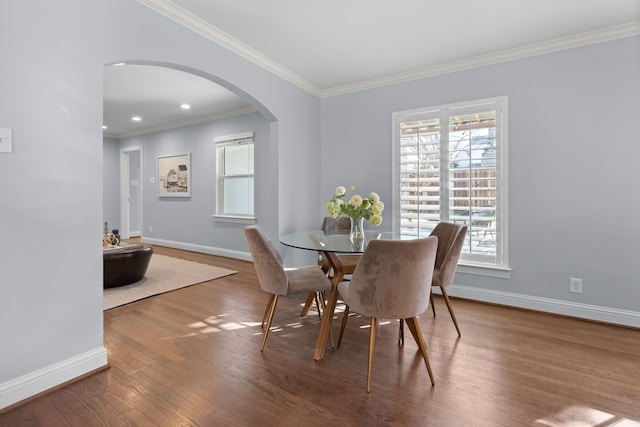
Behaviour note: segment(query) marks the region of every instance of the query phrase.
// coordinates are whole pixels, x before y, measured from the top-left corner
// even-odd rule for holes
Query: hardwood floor
[[[153,247],[157,253],[234,269],[240,273],[115,308],[104,313],[104,340],[112,367],[0,414],[1,426],[387,426],[640,426],[640,331],[457,299],[452,300],[463,335],[459,339],[441,297],[435,297],[436,318],[428,310],[420,319],[436,382],[433,388],[414,341],[409,334],[404,347],[397,346],[398,323],[379,324],[370,395],[366,391],[368,320],[354,316],[349,321],[341,349],[328,349],[321,361],[312,360],[320,321],[314,311],[304,318],[297,317],[305,296],[280,298],[272,331],[263,354],[259,351],[262,333],[260,323],[268,297],[259,289],[252,263],[160,247]],[[333,324],[336,337],[341,312]]]

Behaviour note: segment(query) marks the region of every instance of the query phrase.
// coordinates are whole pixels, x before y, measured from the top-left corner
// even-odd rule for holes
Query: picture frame
[[[182,154],[159,156],[157,162],[157,181],[158,197],[191,197],[191,153],[182,153]]]

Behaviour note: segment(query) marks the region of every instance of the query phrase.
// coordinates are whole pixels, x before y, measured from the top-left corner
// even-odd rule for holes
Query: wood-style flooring
[[[301,319],[298,314],[306,296],[280,298],[273,325],[264,353],[259,352],[262,331],[260,325],[268,296],[260,291],[252,263],[156,246],[154,252],[237,270],[238,274],[206,282],[104,312],[104,343],[108,351],[110,368],[0,413],[0,426],[449,426],[640,426],[640,331],[540,313],[455,299],[451,299],[463,334],[459,339],[442,299],[435,297],[436,318],[428,311],[419,319],[428,349],[436,383],[432,388],[425,366],[410,335],[403,348],[397,345],[398,321],[379,323],[371,391],[366,393],[368,319],[350,317],[341,349],[328,349],[323,360],[313,361],[315,344],[320,325],[316,311]],[[333,325],[336,338],[342,313],[337,313]]]

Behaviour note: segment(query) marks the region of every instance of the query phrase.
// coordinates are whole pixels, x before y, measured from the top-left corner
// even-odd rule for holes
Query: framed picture
[[[159,156],[157,169],[158,173],[157,184],[158,182],[158,197],[191,197],[191,153],[175,155],[165,156]]]

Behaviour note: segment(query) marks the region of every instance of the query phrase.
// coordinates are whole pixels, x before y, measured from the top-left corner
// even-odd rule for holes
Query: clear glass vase
[[[354,218],[350,216],[351,223],[350,236],[350,240],[352,244],[355,249],[362,248],[365,242],[364,225],[364,217]]]

